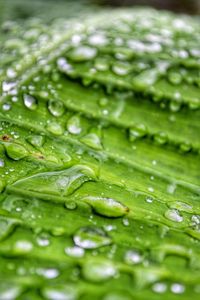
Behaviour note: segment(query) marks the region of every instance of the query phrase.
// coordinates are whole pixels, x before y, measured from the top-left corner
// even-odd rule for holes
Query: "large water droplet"
[[[111,242],[111,238],[103,231],[103,229],[96,227],[82,227],[76,232],[73,238],[74,242],[76,245],[85,249],[95,249],[103,246],[110,245],[112,241]]]
[[[40,173],[24,179],[19,180],[12,185],[15,189],[15,190],[19,189],[23,189],[25,191],[29,191],[39,195],[44,194],[49,195],[49,197],[54,196],[65,196],[73,193],[77,189],[85,182],[96,179],[96,175],[93,169],[88,166],[82,165],[76,165],[72,167],[64,170],[52,172],[48,172]]]
[[[33,97],[33,96],[26,94],[24,94],[23,97],[24,101],[24,105],[31,110],[35,110],[37,107],[37,102],[36,98]]]
[[[183,221],[183,217],[180,215],[178,210],[174,209],[170,209],[166,211],[164,215],[165,215],[166,218],[172,221],[177,222],[181,222]]]
[[[4,144],[6,151],[6,152],[9,158],[10,158],[17,161],[18,160],[19,160],[27,156],[28,155],[28,151],[21,145],[14,143],[6,143]]]
[[[120,202],[110,198],[95,197],[89,196],[82,199],[84,201],[91,205],[95,212],[96,212],[101,215],[108,217],[119,217],[123,216],[128,213],[129,209],[124,205],[120,203]]]
[[[114,264],[110,261],[102,259],[96,259],[98,258],[94,259],[91,259],[84,263],[82,271],[84,278],[92,282],[100,282],[105,281],[113,277],[117,274],[117,270]]]
[[[49,100],[48,105],[48,109],[51,114],[56,117],[59,117],[63,115],[65,110],[64,105],[61,101],[57,100]]]

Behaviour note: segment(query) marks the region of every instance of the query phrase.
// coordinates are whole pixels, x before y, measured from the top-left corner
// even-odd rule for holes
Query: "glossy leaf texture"
[[[199,299],[200,287],[200,106],[199,90],[200,84],[200,26],[198,18],[170,14],[149,9],[130,9],[100,11],[80,18],[65,20],[56,19],[47,25],[44,21],[31,19],[23,23],[17,22],[3,24],[0,47],[2,59],[0,65],[1,97],[0,108],[0,299],[37,299],[60,300],[97,299],[110,300]]]

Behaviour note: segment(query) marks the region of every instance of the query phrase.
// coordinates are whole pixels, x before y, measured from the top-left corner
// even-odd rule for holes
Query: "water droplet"
[[[165,215],[166,218],[172,221],[177,222],[181,222],[183,221],[183,217],[180,215],[178,210],[174,209],[170,209],[166,211],[164,215]]]
[[[36,98],[33,97],[33,96],[26,94],[23,95],[24,105],[31,110],[35,110],[37,107],[37,102]]]
[[[93,133],[90,133],[86,135],[80,139],[81,142],[90,147],[96,150],[101,150],[102,148],[101,140],[99,136],[97,134]]]
[[[182,105],[180,101],[174,100],[169,103],[169,107],[172,112],[178,112],[180,110],[181,106]]]
[[[77,47],[72,50],[71,51],[68,55],[69,55],[70,59],[76,62],[82,62],[93,59],[97,54],[97,49],[92,47],[84,46],[79,46],[81,47]]]
[[[27,140],[31,145],[37,148],[41,148],[43,146],[45,139],[45,137],[40,135],[33,135],[29,137],[28,136]]]
[[[12,284],[9,283],[9,284],[5,281],[4,283],[3,280],[0,284],[0,299],[5,300],[13,300],[19,298],[23,290],[23,288],[21,287],[19,282],[17,283],[12,282]]]
[[[28,151],[21,145],[13,143],[6,143],[4,144],[6,151],[6,152],[9,158],[10,158],[17,161],[18,160],[19,160],[27,156],[28,155]]]
[[[88,166],[82,165],[76,165],[72,167],[64,170],[52,172],[47,172],[36,174],[32,176],[17,181],[13,185],[15,189],[19,189],[23,188],[24,191],[29,191],[36,194],[40,195],[41,194],[45,194],[50,197],[50,198],[54,196],[59,197],[68,195],[73,193],[77,189],[85,182],[96,179],[96,175],[93,169]]]
[[[15,253],[20,254],[25,254],[31,252],[33,248],[33,244],[29,241],[25,240],[18,240],[14,245],[13,249]]]
[[[132,296],[127,293],[127,291],[122,291],[117,290],[116,292],[113,291],[109,293],[103,297],[103,300],[133,300]]]
[[[188,142],[183,142],[185,143],[181,143],[179,147],[180,147],[180,150],[184,153],[189,152],[191,149],[192,148],[190,143]]]
[[[105,98],[100,98],[99,100],[99,104],[101,107],[105,107],[108,103],[108,99],[104,97]]]
[[[65,110],[64,105],[61,101],[55,100],[49,100],[48,105],[48,109],[51,114],[56,117],[59,117],[63,115]]]
[[[0,234],[0,240],[5,238],[6,237],[12,232],[15,227],[15,226],[20,222],[14,219],[9,218],[5,216],[0,216],[0,229],[1,227]]]
[[[91,35],[90,35],[88,39],[89,44],[93,46],[105,46],[108,42],[108,41],[104,34],[100,33],[95,33]]]
[[[147,135],[147,129],[145,125],[143,124],[138,124],[133,127],[129,129],[129,139],[130,141],[134,141],[138,138],[141,138]]]
[[[65,207],[70,210],[73,210],[77,208],[77,206],[76,202],[72,201],[68,201],[66,202],[65,203]]]
[[[165,132],[161,132],[154,135],[154,140],[157,144],[162,145],[166,144],[168,140],[168,137],[166,133]]]
[[[124,259],[127,264],[138,264],[142,262],[143,261],[143,257],[139,251],[137,250],[128,250],[125,255]]]
[[[58,58],[57,63],[58,69],[62,72],[66,73],[67,74],[71,73],[73,70],[71,65],[67,62],[66,58],[62,57],[60,58]]]
[[[9,111],[11,109],[11,105],[8,103],[4,103],[2,106],[3,111]]]
[[[112,70],[114,74],[121,76],[124,76],[129,74],[130,70],[130,66],[129,64],[121,63],[114,63],[116,64],[112,66]]]
[[[2,88],[3,92],[9,92],[16,86],[16,82],[8,82],[4,81],[2,84]]]
[[[59,272],[58,270],[54,268],[50,268],[46,269],[40,268],[41,269],[37,269],[37,274],[40,275],[41,275],[48,279],[53,279],[58,277],[59,276]]]
[[[37,238],[36,240],[38,245],[42,247],[45,247],[49,245],[50,244],[49,235],[50,234],[45,233],[41,233]]]
[[[123,216],[128,213],[129,209],[124,205],[118,201],[117,201],[113,199],[109,198],[95,197],[89,196],[82,199],[82,200],[86,202],[90,205],[91,205],[95,212],[96,212],[101,215],[108,217],[119,217]]]
[[[102,259],[91,259],[84,263],[82,270],[82,273],[85,279],[92,282],[100,282],[105,281],[113,277],[117,274],[117,271],[115,265],[110,261],[109,261]]]
[[[69,247],[65,248],[65,252],[68,256],[73,257],[80,258],[84,256],[85,252],[85,250],[83,248],[76,246],[72,247]]]
[[[42,289],[42,295],[46,298],[44,299],[51,300],[76,300],[77,298],[77,292],[72,285],[69,286],[65,284],[66,285],[59,285],[47,286],[43,288]]]
[[[190,205],[186,203],[180,201],[176,201],[174,202],[170,202],[169,204],[170,208],[175,209],[179,211],[182,211],[191,213],[193,211],[193,207]]]
[[[55,122],[50,122],[47,126],[47,130],[51,133],[58,136],[63,134],[64,131],[62,127],[59,123]]]
[[[75,135],[80,134],[82,130],[80,122],[80,118],[77,116],[73,116],[68,120],[67,125],[67,129],[69,132],[70,133]]]
[[[166,284],[161,282],[159,282],[155,283],[152,287],[152,290],[156,293],[157,293],[161,294],[166,292],[167,288]]]
[[[82,227],[76,232],[73,238],[74,242],[76,245],[85,249],[94,249],[111,244],[111,239],[103,230],[103,229],[96,227]]]
[[[173,284],[172,284],[170,288],[173,293],[176,294],[180,294],[184,293],[185,289],[184,285],[183,285],[179,283],[175,283]]]
[[[3,159],[0,159],[0,166],[2,169],[5,165],[5,163]]]
[[[182,80],[182,75],[180,73],[173,71],[169,71],[168,74],[168,78],[169,82],[175,85],[177,85],[181,84]]]
[[[109,65],[107,60],[101,58],[97,58],[96,60],[95,58],[94,66],[96,70],[101,71],[107,71],[109,69]]]

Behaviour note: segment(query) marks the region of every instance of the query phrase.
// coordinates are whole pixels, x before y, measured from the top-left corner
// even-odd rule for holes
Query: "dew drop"
[[[84,263],[82,270],[82,273],[85,279],[92,282],[101,282],[106,281],[111,278],[114,277],[117,273],[117,271],[115,265],[111,262],[113,261],[109,261],[102,259],[91,259]]]
[[[28,155],[28,151],[21,145],[13,143],[5,143],[4,145],[6,150],[7,156],[12,159],[17,161],[27,156]]]
[[[180,294],[184,293],[185,289],[184,285],[183,285],[179,283],[175,283],[171,285],[170,290],[175,294]]]
[[[33,96],[26,94],[23,95],[24,104],[27,108],[31,110],[35,110],[37,107],[37,102],[36,98],[33,97]]]
[[[33,135],[29,137],[28,136],[27,140],[31,145],[37,148],[41,148],[43,146],[45,139],[45,137],[40,135]]]
[[[77,298],[77,292],[72,285],[69,286],[65,284],[66,285],[59,285],[47,286],[43,288],[42,289],[42,294],[46,300],[76,300]]]
[[[80,134],[82,130],[80,122],[80,118],[77,116],[73,116],[68,120],[67,125],[67,129],[69,132],[70,133],[76,135]]]
[[[138,124],[133,127],[129,129],[129,139],[130,141],[134,141],[138,138],[141,138],[147,135],[147,129],[145,125],[143,124]]]
[[[13,248],[14,252],[18,254],[25,254],[31,252],[33,248],[33,244],[29,241],[25,240],[20,240],[16,241],[16,242]]]
[[[135,250],[128,250],[125,255],[124,259],[127,264],[131,264],[132,265],[141,263],[143,261],[143,257],[139,251]]]
[[[65,252],[68,256],[73,257],[80,258],[84,256],[85,252],[85,250],[83,248],[76,246],[72,247],[69,247],[65,248]]]
[[[90,133],[86,135],[81,138],[80,141],[86,145],[96,150],[101,150],[102,148],[101,140],[99,136],[97,134],[93,133]]]
[[[62,102],[58,100],[57,101],[53,100],[49,100],[48,103],[48,109],[51,114],[56,117],[59,117],[63,115],[65,110],[64,106]]]
[[[54,135],[58,136],[62,135],[64,131],[62,127],[59,123],[55,122],[50,122],[47,126],[47,130]]]
[[[71,60],[75,61],[76,62],[82,62],[93,59],[97,54],[97,49],[92,47],[85,46],[82,46],[75,48],[68,54]]]
[[[161,282],[159,282],[155,283],[152,287],[152,290],[156,293],[157,293],[161,294],[166,292],[167,288],[166,284]]]
[[[166,211],[164,215],[165,215],[166,218],[170,220],[175,222],[179,222],[179,223],[183,221],[183,217],[180,215],[178,210],[174,209],[170,209]]]
[[[76,232],[73,238],[75,244],[80,247],[86,249],[95,249],[103,246],[110,245],[112,241],[111,242],[111,238],[103,231],[103,229],[96,227],[82,227]]]
[[[129,209],[124,205],[118,201],[117,201],[113,199],[109,198],[95,197],[89,196],[82,199],[84,201],[90,205],[91,205],[94,211],[99,214],[108,217],[121,217],[128,213]]]

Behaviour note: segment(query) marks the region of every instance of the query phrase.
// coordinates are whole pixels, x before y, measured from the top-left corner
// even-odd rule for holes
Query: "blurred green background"
[[[66,17],[70,18],[79,15],[79,14],[92,11],[94,14],[97,8],[98,5],[99,9],[105,6],[110,6],[110,7],[134,5],[140,6],[146,5],[154,7],[160,9],[166,9],[171,10],[176,12],[200,15],[200,0],[0,0],[0,22],[7,20],[26,19],[30,17],[40,17],[46,20],[50,20],[59,17]]]

